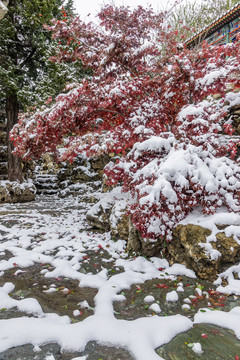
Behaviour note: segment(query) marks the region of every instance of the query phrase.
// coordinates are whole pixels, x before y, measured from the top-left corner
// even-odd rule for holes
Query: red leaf
[[[157,284],[156,287],[159,288],[167,289],[169,287],[165,284]]]

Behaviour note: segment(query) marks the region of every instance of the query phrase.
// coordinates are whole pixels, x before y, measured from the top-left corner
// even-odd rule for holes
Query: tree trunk
[[[9,134],[14,125],[17,123],[18,119],[19,106],[16,95],[11,94],[7,96],[6,103],[7,125],[8,147],[8,179],[11,181],[17,181],[23,182],[23,179],[21,162],[20,158],[19,158],[12,154],[12,152],[14,148],[13,144],[9,139]]]

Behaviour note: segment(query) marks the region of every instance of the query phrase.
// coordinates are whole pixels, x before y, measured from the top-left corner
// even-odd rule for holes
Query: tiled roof
[[[204,40],[204,39],[220,29],[234,19],[239,16],[240,16],[240,4],[238,4],[221,16],[215,21],[201,30],[195,35],[188,40],[186,41],[185,45],[188,47],[194,46],[197,42]]]

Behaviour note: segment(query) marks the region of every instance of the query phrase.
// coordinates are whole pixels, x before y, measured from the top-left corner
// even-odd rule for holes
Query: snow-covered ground
[[[108,346],[125,348],[138,360],[157,360],[161,359],[154,350],[158,347],[169,342],[178,334],[191,329],[194,323],[209,323],[232,329],[240,339],[240,307],[236,307],[229,312],[206,309],[197,313],[193,322],[188,316],[179,315],[167,316],[161,315],[161,303],[155,301],[154,297],[149,294],[144,301],[149,304],[153,312],[135,320],[116,319],[113,302],[124,302],[126,299],[123,291],[129,289],[134,284],[141,284],[151,279],[176,279],[177,275],[195,278],[194,271],[177,264],[170,266],[165,259],[154,258],[148,259],[143,257],[129,258],[125,251],[125,244],[124,240],[112,241],[109,233],[99,234],[94,233],[88,230],[85,220],[85,215],[91,204],[82,203],[79,199],[73,199],[43,198],[39,197],[34,203],[20,204],[7,204],[0,207],[0,285],[0,309],[7,309],[16,308],[27,315],[14,318],[1,319],[0,312],[0,354],[10,348],[32,343],[36,350],[43,344],[50,343],[58,343],[62,349],[74,352],[83,351],[89,341],[93,341]],[[35,264],[49,264],[50,266],[41,270],[41,274],[47,279],[52,278],[52,285],[44,291],[53,292],[57,285],[57,279],[64,278],[78,280],[80,288],[89,287],[97,290],[94,302],[93,314],[81,321],[81,310],[82,302],[73,312],[73,316],[80,321],[72,322],[69,316],[61,316],[55,313],[48,313],[44,312],[38,300],[30,297],[22,299],[14,299],[11,295],[14,289],[13,283],[2,283],[5,272],[11,270],[16,278],[29,267]],[[85,272],[81,271],[82,266],[92,259],[88,257],[89,252],[96,252],[104,257],[102,264],[95,271]],[[178,294],[184,291],[184,284],[179,283],[176,291],[169,291],[165,301],[172,302],[178,301]],[[111,262],[120,272],[112,273],[103,263]],[[200,343],[195,343],[192,350],[199,354],[203,351]],[[74,359],[87,359],[86,355]],[[53,355],[45,358],[55,360]],[[68,293],[68,287],[62,290]],[[239,282],[235,284],[240,289]]]

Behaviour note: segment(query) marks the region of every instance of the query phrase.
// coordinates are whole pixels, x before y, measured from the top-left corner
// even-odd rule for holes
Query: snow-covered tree
[[[54,21],[51,27],[55,38],[60,42],[58,51],[52,60],[56,62],[81,60],[86,69],[91,68],[92,74],[80,83],[69,84],[66,91],[32,112],[24,113],[12,132],[17,154],[25,159],[38,156],[45,151],[55,150],[57,145],[64,142],[65,150],[60,153],[63,160],[71,159],[83,152],[90,156],[105,152],[113,152],[117,155],[105,170],[107,184],[122,184],[124,192],[131,192],[132,200],[129,209],[133,222],[145,237],[157,239],[160,235],[171,241],[171,229],[198,204],[202,206],[204,212],[213,214],[219,206],[225,206],[231,211],[240,211],[240,173],[239,168],[234,161],[226,157],[227,152],[234,157],[236,144],[222,142],[223,131],[232,135],[231,124],[225,120],[225,99],[229,86],[240,88],[239,72],[240,47],[238,43],[220,47],[211,48],[205,43],[201,49],[188,50],[176,42],[176,34],[165,27],[163,14],[155,15],[151,9],[144,10],[141,6],[134,10],[124,7],[105,6],[99,14],[103,31],[97,30],[94,25],[84,23],[76,17],[69,25],[62,21]],[[211,96],[219,93],[223,97],[217,101]]]
[[[51,35],[48,31],[43,29],[43,25],[55,16],[64,17],[61,8],[63,0],[55,0],[50,2],[46,0],[27,0],[23,1],[15,0],[10,0],[8,6],[8,12],[1,21],[0,32],[0,98],[4,99],[8,128],[8,133],[17,122],[19,110],[24,109],[24,106],[30,103],[37,98],[39,102],[44,93],[50,93],[57,94],[53,90],[53,85],[50,80],[54,78],[55,88],[59,91],[65,84],[56,68],[53,64],[47,63],[51,44]],[[11,142],[9,145],[9,157],[8,161],[9,167],[9,180],[22,180],[21,167],[20,160],[13,156],[11,152],[12,148]],[[40,93],[38,84],[45,81],[45,86]],[[61,75],[64,80],[63,71]]]

